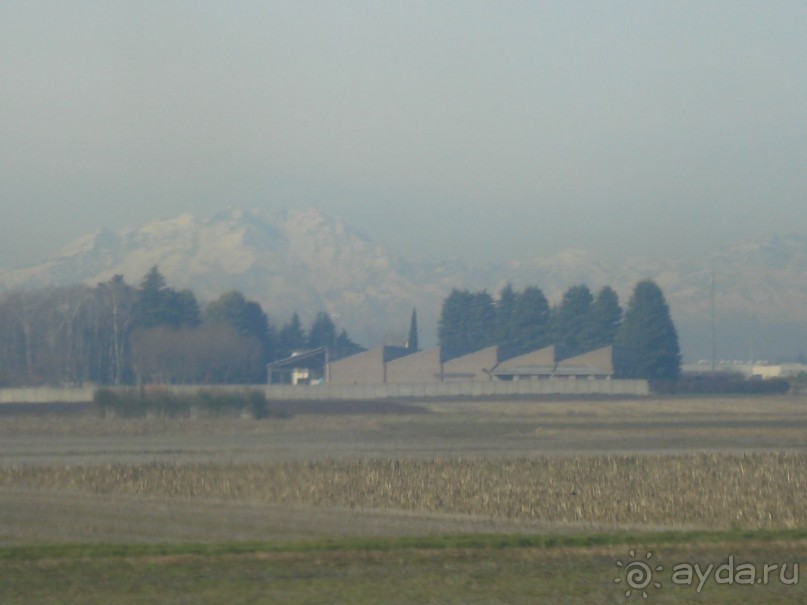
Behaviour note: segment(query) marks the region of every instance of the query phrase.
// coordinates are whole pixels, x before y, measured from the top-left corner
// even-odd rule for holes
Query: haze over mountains
[[[508,281],[517,287],[539,285],[554,305],[569,286],[584,282],[595,291],[605,284],[616,288],[624,308],[634,284],[641,278],[654,278],[665,292],[680,334],[682,350],[687,361],[706,358],[711,354],[711,278],[715,273],[718,347],[719,357],[735,359],[793,357],[807,351],[807,283],[807,236],[761,237],[741,242],[698,261],[629,258],[620,263],[608,263],[582,250],[569,249],[552,256],[522,261],[497,260],[486,263],[471,263],[458,260],[411,264],[336,218],[312,209],[272,212],[231,208],[205,219],[185,213],[173,219],[112,231],[101,229],[76,240],[42,263],[0,272],[0,287],[7,289],[99,282],[121,273],[129,283],[137,284],[150,267],[157,264],[173,287],[191,287],[204,302],[230,289],[239,289],[250,298],[260,301],[274,322],[283,322],[296,310],[306,321],[323,308],[359,342],[367,346],[404,340],[412,307],[417,307],[423,347],[434,344],[441,302],[453,287],[487,290],[495,294]]]

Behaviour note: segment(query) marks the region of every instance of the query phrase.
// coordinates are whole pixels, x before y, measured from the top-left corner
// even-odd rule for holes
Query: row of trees
[[[502,360],[554,344],[559,357],[566,358],[609,345],[615,345],[615,363],[618,376],[658,379],[677,379],[680,373],[680,353],[677,334],[661,289],[653,281],[645,280],[637,284],[624,315],[616,292],[609,286],[603,287],[595,296],[586,285],[578,285],[568,288],[558,306],[552,307],[539,287],[530,286],[518,292],[509,284],[501,290],[496,300],[486,291],[475,292],[454,289],[443,302],[438,328],[438,336],[443,359],[450,359],[493,345],[498,345]]]
[[[587,286],[580,285],[569,288],[558,306],[552,308],[542,290],[532,285],[519,292],[509,284],[500,291],[497,301],[486,291],[474,292],[454,289],[444,301],[438,327],[438,335],[444,357],[448,359],[469,353],[484,347],[497,344],[504,359],[554,344],[563,356],[570,356],[612,344],[622,317],[622,311],[615,290],[605,286],[595,297]]]
[[[0,302],[0,385],[11,386],[46,384],[129,384],[137,382],[210,383],[247,383],[265,381],[265,363],[287,356],[295,350],[321,346],[330,346],[334,358],[362,351],[343,330],[339,333],[327,313],[319,313],[308,330],[304,329],[297,314],[276,330],[258,302],[248,300],[238,291],[227,292],[202,310],[192,290],[176,290],[168,286],[157,267],[153,267],[136,287],[129,285],[119,275],[94,287],[80,286],[8,293]]]
[[[156,266],[152,268],[136,288],[117,276],[94,287],[80,286],[8,293],[0,301],[0,386],[51,384],[130,384],[138,382],[207,383],[245,383],[265,381],[265,363],[288,356],[296,350],[326,346],[334,360],[363,350],[343,330],[338,331],[327,313],[320,312],[306,331],[297,314],[275,329],[260,305],[236,291],[225,293],[202,310],[193,291],[170,288]],[[608,345],[615,345],[615,362],[619,376],[676,380],[681,369],[677,334],[661,290],[652,280],[637,284],[624,315],[615,291],[606,285],[595,296],[585,284],[569,288],[558,305],[551,308],[541,289],[532,286],[519,291],[507,285],[496,300],[485,291],[453,290],[443,303],[438,332],[444,359],[454,358],[497,343],[503,359],[554,344],[560,356],[567,357]],[[413,311],[408,346],[417,351],[417,318]]]

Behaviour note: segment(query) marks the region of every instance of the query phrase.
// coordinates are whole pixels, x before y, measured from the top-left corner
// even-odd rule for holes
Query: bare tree
[[[133,367],[139,383],[199,384],[220,383],[245,383],[263,381],[263,353],[259,339],[240,335],[230,326],[217,324],[193,328],[174,329],[166,327],[160,327],[138,330],[132,333],[131,340]]]
[[[121,275],[117,275],[108,281],[98,284],[95,290],[95,300],[96,312],[94,326],[96,341],[97,372],[101,382],[116,384],[120,384],[126,381],[130,366],[128,358],[129,354],[128,338],[133,322],[133,310],[137,300],[137,290],[125,283]]]

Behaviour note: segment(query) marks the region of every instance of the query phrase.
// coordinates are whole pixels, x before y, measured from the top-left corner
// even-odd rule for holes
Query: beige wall
[[[441,371],[440,356],[440,349],[436,348],[408,355],[388,362],[386,368],[386,382],[392,384],[408,384],[437,382]]]
[[[549,346],[544,348],[534,351],[509,359],[505,360],[498,366],[497,370],[503,370],[510,367],[523,367],[527,366],[548,367],[555,367],[555,346]]]
[[[761,377],[765,379],[795,376],[801,373],[807,372],[807,365],[794,363],[777,365],[757,364],[752,367],[752,375]]]
[[[329,382],[333,384],[382,384],[384,380],[384,347],[381,347],[354,355],[330,364],[329,377]]]
[[[10,388],[0,389],[0,404],[11,403],[84,403],[93,401],[95,387],[56,388],[46,387],[32,387],[28,388]]]
[[[443,381],[450,381],[461,380],[464,381],[488,381],[492,379],[490,372],[498,364],[498,346],[493,346],[475,352],[465,356],[446,361],[443,365]]]
[[[555,347],[551,346],[497,363],[498,347],[492,346],[459,358],[451,359],[440,366],[440,348],[424,351],[385,361],[395,354],[399,354],[398,350],[381,347],[334,362],[330,366],[330,383],[347,385],[396,384],[423,384],[437,382],[474,381],[489,381],[493,379],[492,371],[505,371],[509,368],[547,368],[547,375],[551,375],[555,367]],[[556,366],[584,367],[588,366],[613,375],[612,347],[605,347],[579,356],[564,360]]]
[[[613,346],[607,346],[584,354],[563,360],[558,363],[558,367],[569,366],[590,366],[609,374],[614,374],[613,363]]]

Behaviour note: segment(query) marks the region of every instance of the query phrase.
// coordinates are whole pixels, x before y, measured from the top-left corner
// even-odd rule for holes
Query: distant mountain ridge
[[[495,294],[508,281],[517,287],[539,285],[554,304],[570,285],[585,283],[594,290],[607,284],[617,289],[624,307],[634,284],[641,278],[653,278],[663,288],[681,333],[682,347],[690,358],[701,357],[711,348],[704,341],[704,324],[709,322],[711,281],[715,274],[719,334],[726,357],[756,346],[761,353],[799,353],[807,322],[807,235],[754,238],[722,250],[713,257],[696,262],[634,258],[617,265],[607,263],[584,251],[571,249],[552,256],[528,260],[475,263],[460,261],[408,263],[339,219],[314,210],[267,211],[230,208],[206,219],[189,214],[115,231],[100,229],[73,241],[45,262],[0,273],[0,288],[38,287],[81,283],[94,284],[121,273],[129,283],[137,284],[150,267],[157,264],[172,286],[192,288],[202,300],[209,300],[232,288],[260,302],[275,321],[283,321],[295,311],[308,318],[324,308],[359,341],[366,345],[404,339],[412,307],[417,307],[424,346],[434,343],[440,304],[453,287],[487,290]]]

